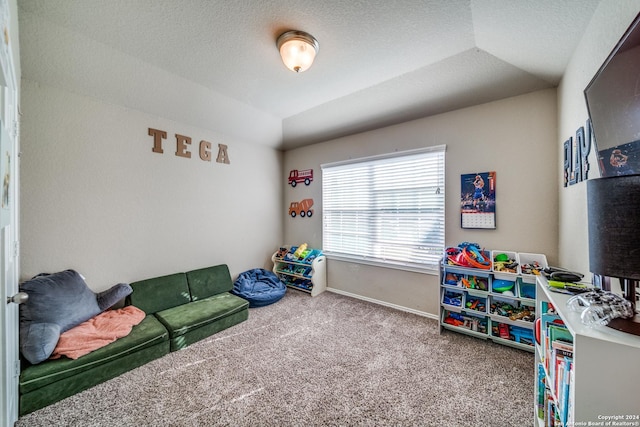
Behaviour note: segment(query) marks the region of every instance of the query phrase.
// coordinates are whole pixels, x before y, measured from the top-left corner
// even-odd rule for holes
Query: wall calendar
[[[496,229],[496,222],[495,209],[496,171],[490,172],[466,174],[461,175],[461,228],[488,229]]]

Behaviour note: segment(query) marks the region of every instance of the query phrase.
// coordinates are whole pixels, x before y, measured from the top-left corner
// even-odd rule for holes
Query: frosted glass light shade
[[[277,42],[277,46],[285,66],[291,70],[298,73],[307,70],[312,64],[319,49],[319,45],[316,39],[309,34],[301,31],[288,31],[279,36]]]

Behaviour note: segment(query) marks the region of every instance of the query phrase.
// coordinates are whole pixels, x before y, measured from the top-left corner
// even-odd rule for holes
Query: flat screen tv
[[[584,91],[595,140],[595,150],[597,154],[600,173],[602,177],[640,174],[640,13],[635,19]]]

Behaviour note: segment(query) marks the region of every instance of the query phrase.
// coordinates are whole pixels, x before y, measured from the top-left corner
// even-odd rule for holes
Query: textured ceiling
[[[282,120],[282,139],[277,146],[285,149],[554,86],[558,84],[567,64],[600,0],[344,0],[340,1],[294,0],[237,0],[233,1],[175,0],[18,0],[19,12],[59,29],[61,40],[65,33],[80,35],[92,42],[74,46],[74,57],[90,59],[98,44],[211,90]],[[321,48],[311,69],[295,75],[281,64],[275,44],[278,34],[290,29],[307,31],[318,39]],[[51,32],[38,35],[37,26],[20,20],[23,75],[32,78],[42,72],[42,63],[28,57],[28,50],[39,37],[51,37]],[[70,84],[82,85],[82,79],[67,72]]]

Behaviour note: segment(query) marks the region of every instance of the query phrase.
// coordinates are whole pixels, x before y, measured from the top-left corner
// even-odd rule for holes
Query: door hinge
[[[18,257],[19,253],[19,241],[14,241],[14,250],[13,257],[16,258]]]
[[[14,362],[15,372],[15,376],[18,377],[19,377],[20,373],[20,362],[21,361],[17,360],[15,361]]]

